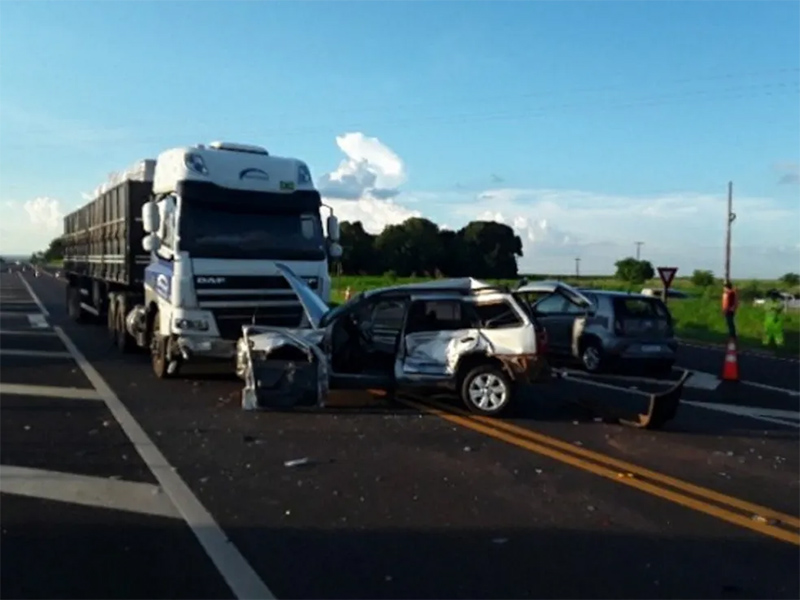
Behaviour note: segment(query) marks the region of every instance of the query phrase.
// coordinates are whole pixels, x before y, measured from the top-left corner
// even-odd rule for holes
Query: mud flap
[[[589,410],[596,415],[608,420],[638,428],[655,430],[660,429],[676,416],[685,384],[692,373],[684,370],[676,370],[671,377],[663,379],[654,379],[608,375],[604,376],[592,375],[576,371],[561,371],[558,375],[562,382],[570,386],[569,393],[575,403]]]

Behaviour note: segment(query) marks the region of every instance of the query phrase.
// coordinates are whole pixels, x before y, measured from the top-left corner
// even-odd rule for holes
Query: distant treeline
[[[455,277],[470,276],[480,278],[514,278],[518,276],[517,258],[522,256],[522,243],[511,227],[497,222],[474,221],[457,231],[440,229],[438,225],[424,218],[411,218],[400,224],[388,225],[378,236],[367,233],[360,222],[342,222],[341,227],[341,243],[343,251],[340,267],[341,274],[352,275],[376,275],[390,273],[399,277],[420,276],[436,277],[440,276]]]

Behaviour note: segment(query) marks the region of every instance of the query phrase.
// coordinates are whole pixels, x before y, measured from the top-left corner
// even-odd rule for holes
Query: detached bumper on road
[[[686,382],[692,374],[688,371],[682,370],[674,372],[673,378],[659,380],[634,377],[590,375],[579,371],[564,370],[557,373],[563,385],[568,386],[570,395],[575,403],[585,407],[598,416],[637,428],[650,429],[661,429],[668,422],[675,418]]]

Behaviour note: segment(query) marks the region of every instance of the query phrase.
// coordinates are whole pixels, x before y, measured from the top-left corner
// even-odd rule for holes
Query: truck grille
[[[267,325],[283,327],[299,327],[304,311],[298,303],[296,306],[274,307],[256,309],[230,308],[216,308],[211,309],[222,339],[235,340],[241,338],[242,325]]]

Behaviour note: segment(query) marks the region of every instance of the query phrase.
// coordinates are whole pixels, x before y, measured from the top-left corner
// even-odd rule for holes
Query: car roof
[[[659,300],[658,297],[632,292],[628,292],[617,290],[590,289],[578,288],[583,292],[596,295],[612,297],[629,298],[653,300]]]
[[[363,292],[363,298],[396,293],[418,295],[431,294],[454,293],[468,295],[487,292],[508,292],[507,288],[469,277],[461,278],[442,279],[429,281],[376,288]]]

